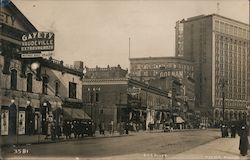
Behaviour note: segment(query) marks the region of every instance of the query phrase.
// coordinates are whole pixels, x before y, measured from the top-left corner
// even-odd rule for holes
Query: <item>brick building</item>
[[[174,76],[180,78],[184,78],[188,76],[193,78],[193,70],[194,70],[192,62],[185,59],[181,57],[145,57],[143,58],[130,58],[130,77],[139,81],[143,81],[146,82],[150,80],[151,79],[158,79],[162,77],[170,76]]]
[[[114,123],[115,129],[118,129],[119,124],[124,123],[130,122],[137,125],[138,128],[143,129],[147,129],[149,123],[161,123],[168,118],[169,114],[170,101],[167,96],[167,92],[165,91],[142,82],[128,78],[127,79],[125,73],[124,76],[119,78],[113,77],[107,78],[105,75],[104,78],[99,77],[97,78],[87,78],[83,79],[83,101],[87,104],[86,109],[87,113],[92,116],[97,125],[98,124],[105,121],[106,127],[112,120]],[[93,71],[92,68],[88,70]],[[107,69],[101,69],[104,70],[109,70]]]

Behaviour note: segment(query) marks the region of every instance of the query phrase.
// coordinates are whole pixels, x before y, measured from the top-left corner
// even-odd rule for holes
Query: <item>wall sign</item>
[[[54,33],[50,32],[36,32],[32,33],[28,33],[24,34],[21,38],[22,39],[21,46],[21,54],[26,54],[35,53],[43,51],[53,51],[54,49]]]

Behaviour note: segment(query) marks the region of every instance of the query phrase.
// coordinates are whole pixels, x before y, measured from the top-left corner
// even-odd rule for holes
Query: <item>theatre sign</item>
[[[50,32],[36,32],[32,33],[27,33],[23,35],[22,36],[21,41],[22,39],[21,46],[21,50],[22,58],[30,58],[35,56],[38,57],[43,55],[45,55],[40,52],[44,51],[53,51],[54,49],[54,33]]]

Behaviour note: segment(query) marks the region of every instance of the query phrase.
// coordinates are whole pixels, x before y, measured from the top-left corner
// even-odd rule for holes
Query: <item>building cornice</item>
[[[189,60],[184,58],[185,57],[139,57],[137,58],[131,58],[128,60],[132,61],[136,61],[140,60],[144,61],[153,60],[163,60],[161,61],[168,60],[176,60],[181,61],[179,60],[192,64],[193,62]]]
[[[248,26],[248,24],[237,20],[222,16],[218,14],[213,13],[215,14],[203,15],[204,16],[191,17],[184,21],[184,24],[186,22],[190,22],[206,18],[211,17],[217,17],[229,20],[240,24]]]
[[[82,82],[83,80],[83,85],[107,85],[122,84],[127,85],[128,83],[128,78],[119,78],[115,79],[83,79]]]

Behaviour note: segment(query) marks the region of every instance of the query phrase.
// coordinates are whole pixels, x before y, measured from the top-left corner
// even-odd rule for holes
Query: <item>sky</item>
[[[47,31],[55,33],[55,46],[54,57],[63,61],[67,64],[73,64],[73,61],[83,61],[86,67],[98,67],[117,66],[119,63],[124,69],[129,68],[129,37],[130,39],[130,58],[145,57],[157,57],[174,56],[175,52],[175,25],[176,21],[203,14],[207,15],[217,13],[223,16],[247,23],[249,19],[249,9],[248,0],[11,0],[39,31]]]

